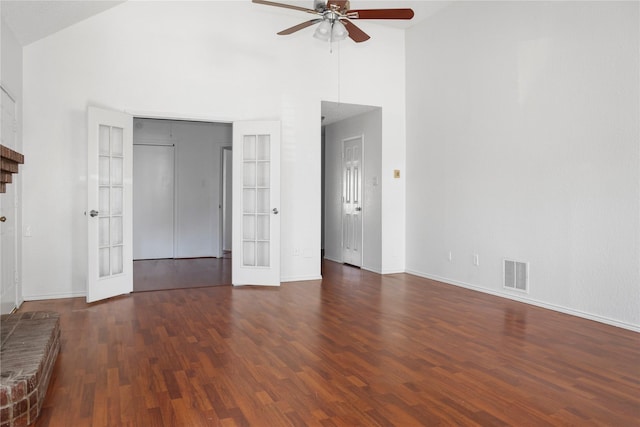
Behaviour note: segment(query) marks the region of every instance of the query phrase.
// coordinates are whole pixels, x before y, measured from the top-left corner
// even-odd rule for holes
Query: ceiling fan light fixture
[[[332,29],[332,40],[335,41],[339,41],[343,40],[347,38],[349,33],[344,25],[340,20],[336,20],[333,24]]]
[[[330,39],[332,32],[332,25],[330,21],[324,19],[316,29],[313,36],[314,37],[321,40],[326,41]]]

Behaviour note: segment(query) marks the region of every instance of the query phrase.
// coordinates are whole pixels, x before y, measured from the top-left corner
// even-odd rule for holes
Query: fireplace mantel
[[[0,144],[0,193],[6,193],[6,185],[12,182],[12,175],[18,172],[18,165],[24,163],[24,157],[23,155]]]

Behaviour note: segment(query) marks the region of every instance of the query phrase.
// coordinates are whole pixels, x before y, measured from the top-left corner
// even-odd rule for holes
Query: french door
[[[232,285],[250,285],[279,286],[280,280],[280,121],[243,121],[233,123],[233,163],[232,172],[233,176],[232,273]]]
[[[133,288],[132,234],[132,139],[133,120],[131,115],[113,111],[89,107],[88,112],[88,204],[86,213],[88,233],[88,271],[86,297],[88,303],[111,297],[132,292]]]

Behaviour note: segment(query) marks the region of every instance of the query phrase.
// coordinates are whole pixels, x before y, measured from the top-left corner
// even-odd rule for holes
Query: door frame
[[[233,153],[233,148],[232,144],[227,146],[222,146],[220,160],[221,165],[220,170],[220,202],[219,225],[219,236],[220,240],[219,244],[220,252],[220,257],[224,259],[224,251],[225,253],[224,242],[225,232],[227,228],[225,222],[227,206],[226,193],[227,176],[226,169],[234,163],[232,157],[229,162],[225,162],[225,152],[228,151]],[[231,195],[233,195],[233,177],[231,173],[230,180],[231,178]],[[233,229],[232,222],[233,224],[233,215],[231,215],[231,234]]]

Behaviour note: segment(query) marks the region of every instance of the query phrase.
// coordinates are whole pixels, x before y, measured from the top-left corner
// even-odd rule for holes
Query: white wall
[[[232,124],[162,120],[137,119],[134,122],[134,143],[164,142],[175,146],[175,250],[173,255],[177,258],[218,257],[222,255],[220,246],[221,194],[221,152],[223,146],[230,146],[232,141]]]
[[[407,230],[407,269],[414,273],[640,330],[640,308],[639,21],[639,3],[635,2],[466,2],[453,4],[407,32]],[[503,257],[530,262],[530,294],[523,295],[503,290],[501,264]],[[473,254],[480,254],[480,267],[473,266]],[[446,259],[450,250],[454,260]]]
[[[359,136],[363,137],[363,175],[362,184],[363,204],[362,209],[363,231],[362,268],[380,273],[382,269],[382,238],[381,215],[382,197],[381,175],[382,131],[381,127],[383,111],[379,108],[370,112],[329,125],[325,126],[325,241],[325,258],[339,262],[343,260],[342,249],[342,148],[343,140]]]
[[[392,181],[392,169],[404,167],[404,32],[367,23],[361,25],[373,38],[360,46],[348,40],[335,46],[332,55],[327,44],[312,38],[312,29],[284,38],[275,33],[307,18],[290,12],[246,2],[216,1],[208,2],[127,2],[24,48],[24,150],[32,166],[24,178],[24,224],[31,227],[33,235],[24,247],[24,296],[31,298],[59,297],[84,294],[86,274],[86,218],[86,106],[96,105],[146,116],[225,121],[248,119],[278,119],[282,121],[282,224],[282,281],[320,277],[320,100],[377,105],[390,112],[383,117],[383,242],[393,247],[382,254],[382,270],[403,270],[404,262],[404,238],[404,181]],[[293,257],[296,246],[310,256]]]
[[[4,20],[0,18],[0,83],[16,102],[16,117],[17,121],[16,144],[15,150],[23,154],[23,122],[22,117],[23,95],[23,80],[22,49],[13,33]],[[29,159],[25,158],[27,164],[19,166],[19,173],[12,176],[12,190],[16,192],[17,204],[17,217],[13,219],[16,223],[17,249],[2,247],[3,256],[9,256],[17,258],[17,293],[18,297],[16,302],[18,306],[22,303],[22,247],[23,243],[22,236],[22,179],[25,169],[28,168]],[[5,290],[4,283],[0,289]],[[4,251],[12,251],[11,255]]]

